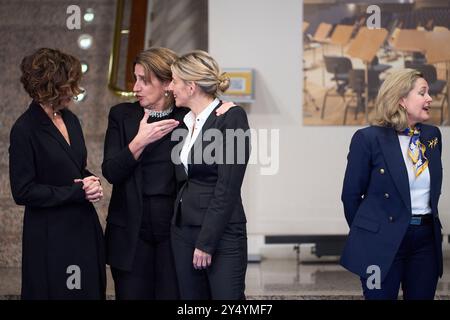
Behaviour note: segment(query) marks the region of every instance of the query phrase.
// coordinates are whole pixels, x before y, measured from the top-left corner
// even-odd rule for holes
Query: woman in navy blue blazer
[[[403,69],[394,72],[386,78],[379,91],[375,108],[375,117],[372,126],[358,130],[352,138],[342,193],[345,215],[350,231],[341,259],[342,265],[352,272],[360,275],[365,299],[396,299],[401,285],[404,299],[433,299],[438,279],[442,274],[442,243],[441,225],[438,214],[438,202],[441,191],[442,175],[441,153],[442,147],[441,134],[438,127],[422,124],[430,118],[429,111],[432,100],[428,92],[429,88],[427,82],[417,70]]]

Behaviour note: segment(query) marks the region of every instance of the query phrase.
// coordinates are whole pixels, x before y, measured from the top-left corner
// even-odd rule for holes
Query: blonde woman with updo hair
[[[241,188],[250,152],[249,126],[246,113],[241,107],[235,106],[223,115],[217,116],[214,111],[223,104],[218,97],[229,87],[230,81],[226,74],[222,73],[216,61],[206,52],[197,50],[179,57],[172,66],[172,81],[169,88],[172,92],[177,106],[184,106],[191,110],[184,117],[182,123],[184,131],[180,152],[174,153],[177,157],[176,174],[178,188],[171,234],[172,244],[181,299],[213,299],[234,300],[245,299],[245,278],[247,263],[247,249],[246,218],[241,197]]]
[[[430,119],[430,106],[432,99],[429,94],[429,86],[421,73],[412,69],[400,69],[393,72],[385,80],[380,88],[375,105],[375,115],[372,126],[358,130],[352,138],[342,194],[345,215],[350,231],[341,259],[342,266],[360,276],[364,297],[368,299],[396,300],[401,286],[404,300],[434,299],[438,279],[443,272],[441,223],[439,218],[438,205],[442,183],[442,142],[439,128],[425,123]]]
[[[135,82],[133,88],[137,101],[130,103],[122,103],[111,107],[108,119],[108,126],[105,138],[104,157],[102,168],[103,175],[113,186],[111,200],[108,210],[106,232],[107,262],[111,268],[117,300],[171,300],[178,299],[178,288],[170,241],[170,230],[176,192],[175,168],[171,156],[172,150],[177,144],[171,138],[170,132],[179,126],[184,116],[189,110],[183,107],[175,108],[174,97],[168,88],[172,78],[171,64],[179,57],[171,49],[159,47],[153,47],[139,53],[134,62],[134,72]],[[234,104],[229,103],[217,113],[225,111]]]

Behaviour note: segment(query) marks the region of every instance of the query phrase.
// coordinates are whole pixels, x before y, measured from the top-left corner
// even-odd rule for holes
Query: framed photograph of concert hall
[[[376,98],[380,87],[386,77],[395,70],[402,68],[412,68],[421,72],[429,84],[429,93],[433,100],[429,109],[430,118],[427,122],[435,125],[446,126],[450,125],[449,103],[450,99],[450,5],[441,3],[424,5],[424,1],[399,2],[395,1],[335,1],[324,3],[320,1],[304,1],[302,34],[303,40],[303,99],[302,104],[303,124],[310,126],[336,125],[359,126],[367,125],[373,116]]]
[[[227,90],[222,97],[222,99],[236,102],[241,103],[250,103],[254,102],[254,70],[249,68],[229,68],[223,70],[230,79],[230,86]]]

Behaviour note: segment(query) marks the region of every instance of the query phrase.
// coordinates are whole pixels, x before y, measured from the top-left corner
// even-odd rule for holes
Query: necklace
[[[166,110],[160,111],[151,110],[147,109],[148,114],[149,112],[150,117],[161,118],[167,116],[172,112],[174,108],[172,107],[170,107],[170,108]]]

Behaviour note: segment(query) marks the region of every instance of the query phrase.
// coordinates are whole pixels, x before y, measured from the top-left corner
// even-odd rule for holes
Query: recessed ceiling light
[[[87,95],[87,93],[86,89],[85,89],[81,87],[80,87],[82,91],[76,96],[74,98],[75,103],[79,103],[86,99]]]
[[[91,35],[87,34],[83,34],[79,36],[78,41],[78,45],[81,49],[85,50],[89,49],[92,45],[93,41],[93,37]]]
[[[94,12],[92,8],[88,8],[85,13],[83,17],[85,22],[89,23],[93,21],[95,16]]]
[[[87,71],[88,73],[89,68],[89,64],[88,66],[87,62],[82,61],[81,64],[82,73],[85,74]]]

